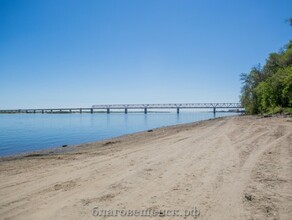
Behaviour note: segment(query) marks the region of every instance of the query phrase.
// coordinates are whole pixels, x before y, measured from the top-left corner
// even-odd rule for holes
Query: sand
[[[236,116],[183,125],[162,128],[151,131],[138,133],[100,142],[81,145],[73,148],[68,147],[65,152],[44,152],[13,158],[5,158],[0,160],[0,219],[183,219],[183,216],[172,216],[175,209],[181,215],[193,211],[186,219],[292,219],[292,118],[275,117],[265,118],[246,116]],[[116,217],[93,216],[100,214],[102,209],[115,212]],[[146,210],[159,211],[157,217],[140,216]],[[120,216],[127,214],[131,215],[131,210],[136,211],[136,216]]]

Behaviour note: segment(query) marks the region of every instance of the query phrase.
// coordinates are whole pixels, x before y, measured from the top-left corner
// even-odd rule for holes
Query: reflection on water
[[[155,128],[165,126],[186,123],[231,115],[235,115],[235,113],[222,113],[218,112],[215,116],[212,112],[181,112],[180,114],[172,113],[150,113],[146,114],[140,113],[132,113],[126,114],[122,113],[102,114],[0,114],[0,156],[37,150],[64,145],[74,145],[82,143],[96,141],[131,133]]]

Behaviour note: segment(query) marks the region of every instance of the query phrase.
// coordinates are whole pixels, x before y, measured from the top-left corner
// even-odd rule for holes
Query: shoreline
[[[131,135],[141,134],[142,135],[148,132],[149,130],[142,130],[144,131],[139,131],[114,137],[101,140],[88,142],[72,145],[67,145],[66,147],[58,146],[37,150],[17,153],[11,155],[7,155],[1,156],[0,154],[0,161],[3,160],[9,160],[18,159],[24,157],[29,157],[35,155],[47,155],[60,154],[76,150],[76,148],[86,145],[98,143],[109,142],[115,139],[124,137]],[[220,118],[231,117],[244,116],[242,115],[235,115],[229,116],[231,115],[227,116],[224,116],[215,118],[205,119],[198,121],[181,124],[177,124],[173,125],[163,126],[151,129],[149,129],[151,130],[166,129],[177,126],[184,126],[186,125],[199,123],[204,121],[215,120]],[[227,112],[225,113],[229,113],[231,112]]]
[[[97,219],[91,214],[95,207],[111,210],[129,209],[134,210],[189,210],[196,208],[200,213],[199,219],[288,219],[292,214],[292,175],[291,171],[292,163],[292,127],[291,118],[278,117],[262,118],[254,116],[233,116],[211,119],[197,122],[154,129],[149,132],[145,131],[96,142],[73,146],[74,150],[63,152],[30,154],[30,155],[7,159],[0,158],[0,216],[6,219],[24,218],[29,219]],[[149,219],[149,217],[140,217],[137,219]],[[123,219],[133,219],[133,217],[123,217]],[[164,219],[175,219],[168,217],[164,215]],[[115,217],[106,219],[118,219]]]

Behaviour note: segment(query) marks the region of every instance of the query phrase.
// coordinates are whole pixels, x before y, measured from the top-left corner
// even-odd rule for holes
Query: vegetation
[[[292,41],[290,40],[283,50],[277,53],[270,54],[263,67],[259,66],[257,67],[253,67],[249,73],[242,73],[240,78],[243,83],[240,100],[242,104],[245,108],[247,112],[251,114],[266,113],[270,113],[270,114],[286,112],[292,112]],[[292,17],[289,21],[292,27]]]

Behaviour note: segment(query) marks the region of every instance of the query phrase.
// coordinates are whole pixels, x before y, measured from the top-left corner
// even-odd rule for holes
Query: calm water
[[[96,141],[131,133],[150,129],[165,126],[193,122],[213,118],[214,116],[212,112],[181,112],[180,114],[172,113],[150,113],[146,114],[140,113],[133,113],[125,114],[121,113],[103,114],[0,114],[0,156],[4,156],[61,146],[62,145],[74,145],[89,142]],[[216,113],[216,117],[235,115],[235,113]]]

